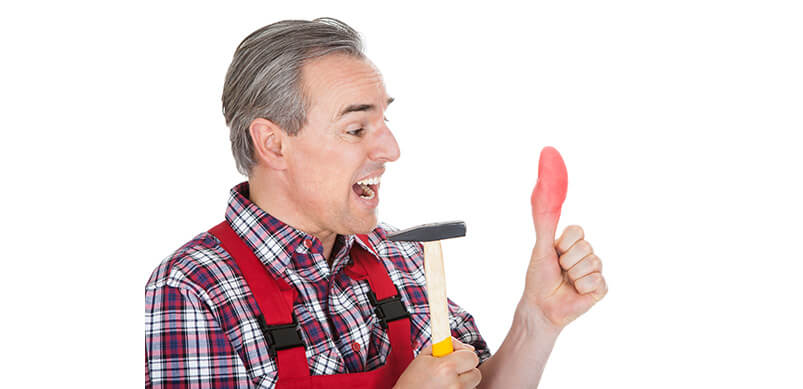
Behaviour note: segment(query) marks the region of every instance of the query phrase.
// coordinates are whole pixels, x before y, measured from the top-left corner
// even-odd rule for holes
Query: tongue
[[[355,183],[352,188],[353,188],[354,192],[359,196],[361,196],[365,193],[362,186],[360,185]]]

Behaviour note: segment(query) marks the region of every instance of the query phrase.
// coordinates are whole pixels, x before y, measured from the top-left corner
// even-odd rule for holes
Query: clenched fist
[[[432,355],[432,345],[425,347],[410,364],[398,380],[393,389],[429,389],[452,388],[469,389],[474,388],[480,383],[481,373],[477,367],[479,360],[473,346],[465,344],[452,337],[454,352],[443,357],[437,358]]]

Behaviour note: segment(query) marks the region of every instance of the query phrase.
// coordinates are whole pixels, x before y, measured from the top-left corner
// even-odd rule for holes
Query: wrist
[[[522,299],[519,303],[515,311],[513,321],[514,327],[519,327],[528,334],[537,338],[547,341],[554,341],[562,331],[563,327],[553,323],[544,315],[542,310],[537,305],[526,300]]]
[[[479,366],[483,376],[481,388],[536,387],[544,368],[562,328],[551,323],[537,306],[523,299],[519,303],[514,314],[512,325],[504,341],[496,353],[487,361]]]

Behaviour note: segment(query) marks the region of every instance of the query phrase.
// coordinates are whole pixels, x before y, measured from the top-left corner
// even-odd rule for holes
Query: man
[[[223,106],[237,167],[249,180],[232,189],[225,222],[194,238],[165,260],[154,272],[146,287],[146,387],[386,387],[409,388],[536,387],[556,338],[562,328],[604,296],[607,290],[599,262],[577,226],[570,227],[554,242],[557,215],[534,212],[537,235],[525,288],[510,331],[499,350],[492,357],[471,316],[450,300],[450,321],[455,352],[439,359],[432,356],[421,245],[387,241],[387,232],[395,229],[376,220],[383,165],[399,158],[400,150],[383,114],[393,99],[387,95],[381,75],[363,53],[358,34],[348,26],[331,18],[308,21],[283,21],[266,26],[247,36],[237,49],[225,80]],[[377,307],[393,304],[407,314],[391,318],[377,315]]]

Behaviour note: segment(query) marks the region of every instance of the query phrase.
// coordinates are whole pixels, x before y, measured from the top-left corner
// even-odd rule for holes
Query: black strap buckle
[[[374,292],[373,291],[369,291],[367,296],[374,307],[375,312],[384,330],[388,328],[388,322],[410,317],[410,315],[401,299],[397,289],[397,295],[378,301]]]
[[[300,346],[307,348],[298,329],[298,324],[294,313],[292,323],[276,325],[267,325],[263,315],[259,314],[258,321],[261,329],[268,343],[270,355],[275,359],[277,351]]]

